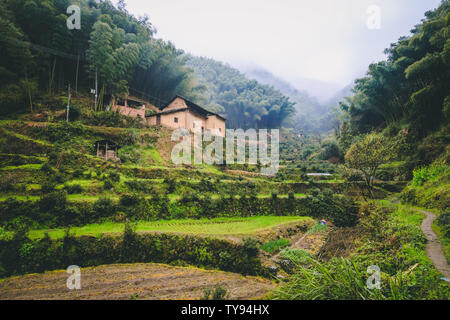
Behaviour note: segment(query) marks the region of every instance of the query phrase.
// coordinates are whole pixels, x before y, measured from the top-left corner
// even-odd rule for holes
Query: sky
[[[379,61],[385,58],[383,51],[401,36],[409,35],[409,31],[424,18],[424,12],[435,8],[440,4],[439,0],[221,0],[126,0],[127,10],[136,16],[147,14],[157,30],[156,37],[173,42],[177,47],[195,55],[208,57],[228,63],[233,66],[259,66],[294,84],[300,79],[304,78],[318,80],[343,87],[349,84],[356,78],[364,75],[370,63]]]

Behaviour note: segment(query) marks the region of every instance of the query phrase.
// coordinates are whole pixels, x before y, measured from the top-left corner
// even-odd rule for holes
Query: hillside
[[[339,109],[326,106],[262,69],[254,72],[259,82],[229,65],[208,58],[191,56],[171,43],[155,38],[155,30],[148,17],[137,18],[128,12],[122,0],[116,7],[110,2],[80,1],[84,26],[80,32],[66,32],[66,7],[70,1],[7,0],[0,3],[0,287],[1,299],[99,299],[180,299],[377,300],[449,300],[450,292],[448,278],[450,181],[449,52],[450,3],[446,0],[435,10],[425,13],[425,19],[408,34],[387,49],[388,59],[369,65],[366,76],[356,80],[348,98],[350,86],[339,93]],[[203,133],[203,129],[178,120],[178,111],[195,119],[206,113],[203,122],[220,117],[180,98],[174,109],[165,111],[170,122],[150,122],[140,116],[128,116],[112,110],[112,101],[137,99],[130,107],[152,115],[159,109],[142,107],[143,103],[162,106],[177,93],[227,118],[227,128],[281,129],[278,151],[275,133],[270,135],[270,149],[261,141],[243,140],[244,156],[250,155],[250,146],[257,145],[258,161],[237,163],[239,148],[223,145],[214,150],[219,163],[205,164],[206,152],[222,135],[183,150],[191,161],[193,151],[203,151],[200,164],[176,164],[172,155],[181,137],[171,138],[184,126],[191,131],[185,141],[193,142],[193,132]],[[86,281],[80,289],[66,291],[64,270],[70,266],[80,266]],[[279,151],[279,162],[263,163],[268,148],[272,157]],[[277,172],[264,176],[262,168],[272,164]]]

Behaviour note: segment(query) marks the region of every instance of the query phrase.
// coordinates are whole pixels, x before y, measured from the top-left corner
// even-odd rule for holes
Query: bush
[[[223,288],[219,285],[217,285],[214,290],[210,289],[205,289],[204,291],[204,295],[199,299],[202,300],[225,300],[225,298],[227,295],[227,290]]]
[[[65,185],[64,188],[67,192],[69,194],[78,194],[82,193],[83,189],[81,185],[79,184],[73,184],[69,185]]]
[[[249,257],[256,257],[258,254],[258,240],[257,240],[253,238],[248,238],[244,239],[244,248],[246,252]]]
[[[66,180],[65,176],[61,173],[55,173],[55,174],[51,176],[50,181],[54,182],[56,184],[61,184],[65,182],[66,182]]]
[[[108,174],[109,178],[110,179],[114,182],[120,182],[120,174],[114,171],[110,171]]]
[[[74,262],[85,267],[104,264],[119,263],[153,262],[160,263],[180,263],[210,268],[220,268],[221,270],[254,275],[268,275],[267,270],[261,265],[261,261],[256,257],[249,257],[243,245],[239,245],[225,240],[165,234],[142,234],[136,233],[133,225],[127,222],[125,231],[122,236],[85,237],[76,237],[68,236],[58,240],[51,240],[48,236],[41,240],[31,240],[26,237],[26,232],[16,232],[13,238],[9,240],[0,240],[0,260],[4,269],[3,276],[65,268]]]
[[[52,173],[54,172],[52,166],[47,162],[43,164],[41,168],[41,172],[42,171],[46,173]]]
[[[106,190],[112,190],[110,189],[114,188],[114,184],[112,180],[108,179],[106,179],[103,183],[103,189]]]
[[[123,206],[128,207],[136,205],[141,201],[141,198],[136,194],[124,194],[126,195],[122,195],[120,199],[120,205]]]
[[[425,182],[430,181],[435,179],[441,175],[445,172],[447,168],[446,166],[442,166],[432,165],[433,166],[426,167],[422,167],[413,171],[414,176],[412,181],[412,185],[415,186],[422,186]]]
[[[65,210],[67,203],[67,192],[63,190],[61,191],[55,191],[48,194],[44,194],[41,198],[39,202],[39,207],[41,211],[45,212],[49,212],[53,213],[60,214]]]
[[[117,209],[116,205],[114,205],[113,201],[109,198],[105,197],[101,197],[92,205],[91,214],[90,218],[92,222],[101,217],[111,217],[116,213]]]

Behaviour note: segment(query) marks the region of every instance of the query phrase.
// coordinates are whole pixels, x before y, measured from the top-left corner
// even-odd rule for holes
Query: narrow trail
[[[432,229],[432,224],[436,217],[434,213],[422,210],[419,211],[423,213],[427,216],[422,223],[421,228],[426,237],[428,241],[426,248],[426,253],[438,271],[442,273],[446,279],[450,279],[450,268],[447,262],[446,258],[444,254],[438,237]]]

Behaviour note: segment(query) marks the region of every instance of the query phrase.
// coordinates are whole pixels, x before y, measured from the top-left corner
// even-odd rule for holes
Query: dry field
[[[149,263],[145,264],[116,264],[85,268],[81,269],[81,290],[69,290],[66,285],[69,274],[64,270],[53,271],[40,274],[32,274],[0,280],[0,299],[109,299],[113,300],[120,299],[198,299],[203,296],[204,289],[213,288],[219,284],[228,291],[228,299],[252,299],[264,297],[277,287],[276,283],[266,279],[213,270],[205,270],[192,267],[179,267],[162,264]]]

